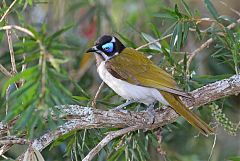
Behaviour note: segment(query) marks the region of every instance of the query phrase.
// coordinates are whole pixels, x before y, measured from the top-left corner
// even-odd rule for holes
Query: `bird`
[[[93,46],[86,51],[86,53],[94,53],[96,60],[97,71],[101,79],[114,91],[123,98],[128,101],[124,104],[120,105],[118,109],[126,106],[131,103],[136,102],[142,103],[152,108],[157,101],[164,105],[169,106],[174,109],[177,113],[185,118],[189,123],[200,131],[203,135],[207,136],[213,133],[213,129],[206,123],[188,108],[184,104],[179,97],[191,97],[189,94],[183,91],[178,87],[176,82],[170,74],[156,65],[147,57],[141,52],[129,47],[125,47],[121,41],[117,37],[109,35],[103,35],[97,39]]]

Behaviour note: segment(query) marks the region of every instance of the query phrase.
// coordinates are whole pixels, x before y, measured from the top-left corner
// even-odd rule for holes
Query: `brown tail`
[[[198,129],[199,129],[200,132],[206,136],[207,136],[214,133],[214,130],[210,127],[201,119],[194,113],[185,106],[177,95],[175,95],[165,92],[161,91],[161,93],[163,96],[174,110],[179,114],[185,118],[191,125]]]

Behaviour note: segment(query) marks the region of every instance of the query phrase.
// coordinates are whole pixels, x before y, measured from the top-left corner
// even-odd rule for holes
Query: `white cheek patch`
[[[106,60],[110,59],[105,53],[99,50],[96,52],[101,55],[103,55],[101,56],[105,59],[103,60]]]
[[[115,53],[114,54],[112,57],[118,55],[120,53],[117,52]]]
[[[111,42],[114,42],[112,43],[116,42],[115,36],[114,38],[113,36]]]
[[[105,60],[108,60],[119,54],[117,51],[116,53],[113,54],[115,55],[109,56],[108,55],[108,59]]]
[[[93,49],[97,51],[98,50],[96,46],[94,46]]]
[[[114,55],[110,56],[108,56],[103,52],[99,50],[97,51],[96,52],[96,53],[101,55],[104,59],[104,60],[108,60],[115,56],[119,54],[118,52],[114,53]]]

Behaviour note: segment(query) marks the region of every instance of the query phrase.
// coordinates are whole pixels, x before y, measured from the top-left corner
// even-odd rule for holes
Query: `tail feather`
[[[165,92],[161,91],[161,93],[163,96],[174,110],[179,114],[185,118],[190,124],[196,128],[203,134],[206,136],[207,136],[214,133],[214,130],[210,127],[201,119],[194,113],[185,106],[177,95],[175,95]]]

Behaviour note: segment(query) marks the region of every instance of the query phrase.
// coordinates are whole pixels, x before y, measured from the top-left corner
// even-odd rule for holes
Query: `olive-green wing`
[[[140,52],[130,48],[125,48],[120,54],[114,57],[114,59],[111,59],[106,62],[106,66],[109,72],[114,75],[118,78],[126,81],[132,84],[155,88],[164,91],[178,95],[180,95],[186,97],[190,97],[188,94],[182,91],[178,88],[176,83],[172,76],[157,66],[150,60],[144,55]]]

